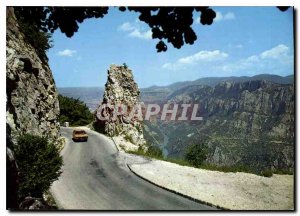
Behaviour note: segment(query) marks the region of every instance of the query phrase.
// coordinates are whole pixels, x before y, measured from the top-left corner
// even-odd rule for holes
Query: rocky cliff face
[[[238,165],[250,167],[256,170],[270,169],[277,170],[288,170],[292,171],[294,166],[294,107],[294,85],[286,84],[277,84],[263,80],[258,80],[239,83],[229,82],[222,82],[214,87],[204,86],[192,86],[186,87],[175,92],[168,98],[168,103],[195,103],[199,104],[198,116],[202,116],[204,121],[178,122],[160,122],[159,126],[169,137],[167,148],[171,157],[183,157],[188,147],[193,144],[201,144],[208,149],[208,153],[206,163],[221,166],[234,166]]]
[[[41,60],[37,54],[36,50],[31,45],[26,42],[23,34],[20,29],[12,7],[7,7],[6,46],[6,98],[7,102],[6,111],[6,130],[7,152],[7,179],[8,183],[7,190],[7,209],[19,209],[17,197],[18,183],[19,176],[18,167],[14,158],[13,145],[15,145],[17,136],[22,133],[28,133],[43,136],[48,136],[50,140],[55,141],[59,136],[59,129],[58,118],[59,112],[58,95],[50,68],[46,62]]]
[[[134,81],[132,71],[125,66],[111,65],[108,71],[108,79],[105,85],[105,89],[102,103],[96,111],[96,117],[95,124],[97,129],[102,131],[110,136],[122,136],[128,141],[137,146],[142,146],[146,143],[143,137],[143,126],[141,122],[138,118],[129,118],[130,111],[138,104],[139,100],[139,96],[140,92],[137,85]],[[126,107],[127,111],[122,114],[118,115],[114,119],[114,115],[115,107],[106,107],[105,109],[101,109],[106,105],[110,105],[114,106],[122,104]],[[99,113],[103,116],[108,116],[108,118],[102,121],[99,117]]]
[[[6,92],[7,100],[6,119],[7,127],[13,142],[19,133],[27,133],[46,136],[54,140],[59,137],[59,127],[58,120],[59,110],[58,95],[52,74],[48,64],[39,58],[34,48],[29,44],[25,42],[23,33],[21,33],[12,7],[7,7],[6,58]]]

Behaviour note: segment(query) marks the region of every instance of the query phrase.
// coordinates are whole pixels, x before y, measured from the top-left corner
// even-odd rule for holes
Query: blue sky
[[[102,19],[89,19],[80,24],[79,30],[72,38],[68,38],[58,30],[53,35],[54,47],[48,51],[49,62],[57,87],[104,87],[107,77],[107,70],[110,64],[121,64],[125,62],[133,71],[135,80],[141,88],[156,85],[165,85],[180,81],[193,80],[203,77],[230,76],[250,76],[263,73],[275,74],[284,76],[293,74],[293,16],[291,7],[287,12],[281,12],[275,7],[212,7],[217,13],[217,17],[212,25],[204,26],[199,23],[199,13],[195,14],[193,26],[198,38],[194,45],[186,45],[179,49],[174,48],[168,43],[168,51],[164,53],[157,53],[155,46],[158,40],[151,39],[151,33],[147,25],[137,20],[139,13],[129,12],[121,12],[115,8],[110,8],[109,13]]]

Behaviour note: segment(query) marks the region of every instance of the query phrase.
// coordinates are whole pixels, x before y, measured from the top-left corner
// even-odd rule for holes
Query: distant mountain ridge
[[[225,81],[238,83],[242,82],[260,80],[264,80],[280,84],[294,84],[294,75],[282,76],[270,74],[260,74],[253,76],[243,76],[239,77],[235,76],[225,77],[210,77],[200,78],[196,80],[192,81],[188,81],[178,82],[165,86],[154,86],[146,88],[141,89],[141,95],[143,101],[161,101],[166,99],[170,97],[174,92],[186,87],[195,86],[208,86],[213,87],[220,83]]]
[[[265,80],[280,84],[290,84],[294,83],[294,75],[285,76],[281,76],[269,74],[261,74],[250,77],[251,76],[245,76],[237,77],[233,76],[229,77],[210,77],[200,78],[193,81],[189,81],[177,82],[170,85],[164,86],[154,86],[146,88],[141,88],[141,101],[147,102],[152,101],[150,102],[159,101],[163,101],[171,97],[174,92],[182,89],[188,87],[195,86],[192,88],[196,88],[201,85],[213,87],[220,83],[225,81],[234,82],[242,82],[254,80]],[[87,105],[92,111],[96,109],[102,99],[104,91],[104,87],[59,87],[58,92],[64,96],[78,98],[87,104]]]
[[[176,82],[172,84],[164,86],[152,86],[147,88],[143,88],[144,91],[149,90],[159,90],[168,89],[173,90],[187,86],[192,85],[205,85],[212,86],[212,87],[223,81],[240,82],[242,82],[254,80],[265,80],[280,84],[292,84],[294,81],[294,75],[282,76],[271,74],[257,74],[259,75],[249,76],[243,76],[237,77],[239,76],[221,77],[207,77],[196,79],[198,80],[190,81]]]

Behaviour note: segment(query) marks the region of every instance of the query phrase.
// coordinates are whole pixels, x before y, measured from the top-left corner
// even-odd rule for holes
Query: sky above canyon
[[[195,13],[193,27],[198,38],[194,45],[185,45],[180,49],[173,48],[169,43],[167,52],[157,53],[155,47],[158,40],[151,38],[151,31],[146,24],[138,20],[139,13],[129,12],[121,12],[116,8],[110,7],[109,12],[103,19],[89,19],[79,25],[79,30],[72,38],[68,38],[58,30],[53,35],[54,47],[48,51],[49,62],[57,87],[103,87],[107,79],[107,70],[111,64],[121,64],[126,63],[133,72],[136,81],[140,87],[148,87],[154,85],[166,85],[180,81],[193,80],[203,77],[238,76],[252,76],[258,74],[274,74],[286,76],[294,73],[293,12],[291,8],[284,12],[279,11],[276,7],[211,7],[216,11],[217,15],[212,25],[206,26],[199,23],[199,13]]]

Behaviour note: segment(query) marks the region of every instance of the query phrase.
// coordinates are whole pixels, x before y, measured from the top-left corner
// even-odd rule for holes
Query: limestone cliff
[[[295,131],[294,124],[295,112],[294,107],[295,97],[293,84],[279,84],[263,80],[255,80],[257,81],[237,82],[222,82],[214,87],[199,85],[185,87],[174,92],[168,99],[168,103],[189,104],[199,103],[199,107],[198,116],[203,116],[203,121],[181,122],[183,121],[158,122],[160,130],[164,132],[168,137],[167,149],[170,157],[179,157],[183,158],[187,148],[193,144],[201,145],[208,150],[206,163],[218,166],[246,166],[259,171],[265,169],[293,171],[294,165],[294,145]]]
[[[51,71],[47,62],[41,60],[37,54],[36,50],[29,44],[25,41],[24,36],[20,29],[12,7],[7,7],[6,46],[6,94],[7,100],[6,119],[8,135],[11,136],[12,141],[14,144],[16,136],[20,133],[31,133],[31,134],[47,136],[51,139],[55,140],[59,135],[59,126],[58,119],[59,111],[58,94]]]
[[[139,100],[139,96],[140,92],[137,85],[134,81],[132,71],[125,66],[111,65],[108,71],[108,77],[103,97],[103,100],[96,112],[96,114],[100,113],[108,116],[108,119],[102,120],[96,115],[96,119],[95,124],[97,128],[110,136],[122,136],[128,141],[137,146],[142,146],[146,143],[143,137],[143,128],[142,124],[140,120],[136,118],[129,118],[129,112],[132,108],[138,104]],[[119,115],[114,120],[113,116],[114,108],[110,107],[106,107],[105,109],[102,109],[103,105],[116,105],[121,104],[126,106],[128,112],[124,112],[124,114]]]

